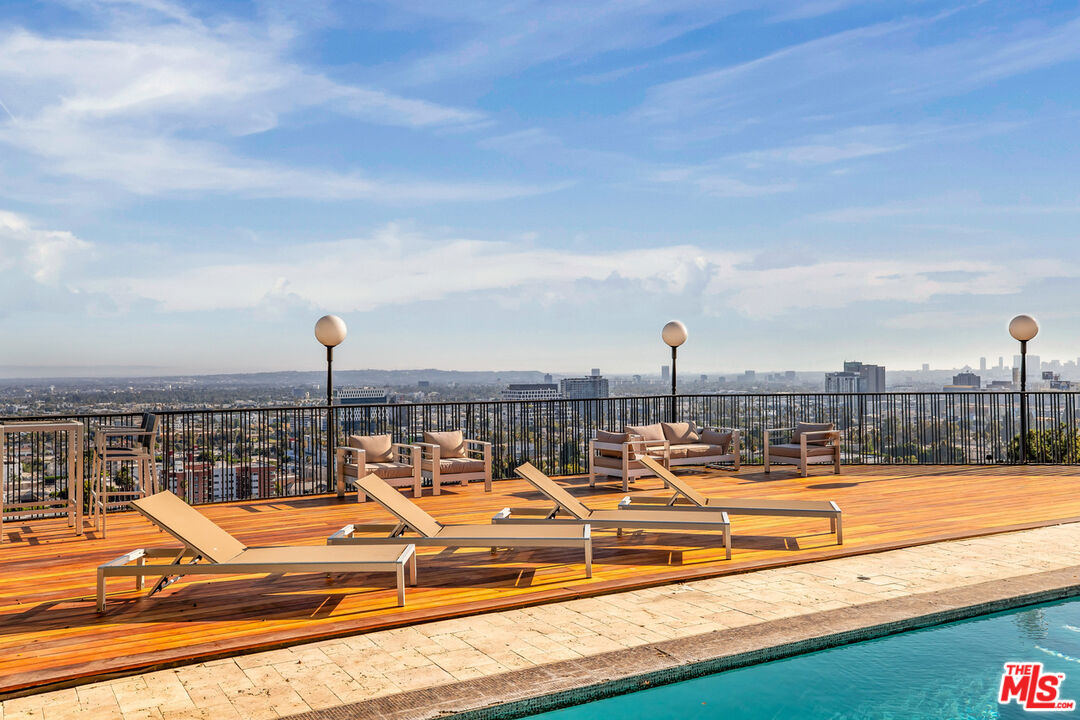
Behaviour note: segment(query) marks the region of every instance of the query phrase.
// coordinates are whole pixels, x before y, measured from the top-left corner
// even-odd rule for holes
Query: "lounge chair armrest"
[[[817,437],[820,436],[826,440],[831,440],[839,442],[842,438],[841,433],[835,430],[826,430],[822,431],[806,431],[800,434],[800,442],[803,442],[803,438]]]
[[[787,431],[793,431],[796,429],[793,427],[784,427],[782,428],[767,428],[763,431],[767,434],[782,432]]]
[[[394,531],[400,527],[400,523],[359,523],[347,525],[331,535],[330,539],[351,537],[362,532],[378,532],[382,533]]]
[[[551,508],[529,507],[505,507],[499,514],[503,517],[508,517],[512,515],[534,517],[546,517],[550,515],[555,511]],[[508,515],[501,515],[504,512],[508,512]]]
[[[470,439],[464,439],[466,457],[472,454],[479,454],[484,461],[491,456],[492,443],[485,441]]]
[[[338,454],[342,457],[352,454],[362,457],[366,454],[366,451],[362,449],[349,446],[337,446],[335,449]]]
[[[676,497],[668,496],[644,495],[636,495],[632,497],[628,496],[624,499],[628,508],[631,504],[646,505],[661,505],[684,504],[687,502],[680,496]],[[682,503],[678,502],[683,499]],[[619,505],[622,506],[622,501]]]
[[[100,564],[99,568],[113,567],[125,565],[135,561],[141,558],[147,557],[147,551],[140,548],[127,553],[113,560]]]

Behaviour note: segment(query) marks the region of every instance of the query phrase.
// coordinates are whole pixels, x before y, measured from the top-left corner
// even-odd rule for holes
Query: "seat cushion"
[[[440,460],[440,474],[453,474],[483,472],[485,469],[485,464],[483,460],[470,458],[451,458]]]
[[[720,446],[721,450],[721,454],[727,454],[732,443],[733,435],[730,431],[725,433],[709,429],[711,430],[704,430],[701,434],[701,442],[707,444]]]
[[[813,423],[797,422],[796,427],[792,435],[792,444],[799,444],[801,433],[806,432],[831,431],[835,429],[835,423]],[[812,436],[812,438],[808,438],[807,443],[819,446],[826,445],[828,440],[821,436]]]
[[[685,459],[705,457],[722,455],[726,453],[721,446],[701,443],[691,444],[686,444],[671,446],[670,451],[670,455],[672,459]]]
[[[603,455],[599,455],[591,459],[594,466],[607,468],[618,469],[622,469],[622,458],[617,456],[613,457]],[[644,466],[638,461],[630,461],[628,465],[629,469],[634,470],[642,469]]]
[[[672,446],[696,443],[700,442],[701,436],[694,422],[682,422],[680,423],[661,423],[664,436]]]
[[[666,439],[663,428],[661,423],[655,423],[650,425],[636,426],[626,425],[624,431],[638,436],[645,441],[651,441],[662,442]]]
[[[769,445],[769,454],[777,456],[799,458],[801,450],[800,445],[794,444]],[[831,456],[835,449],[831,447],[807,444],[807,457],[822,456]]]
[[[349,446],[365,451],[365,458],[368,463],[376,463],[391,462],[392,458],[391,436],[387,434],[382,435],[350,435],[347,442]]]
[[[390,462],[366,463],[366,471],[374,474],[383,479],[400,478],[413,477],[413,467],[404,463]]]
[[[438,445],[440,449],[440,458],[462,458],[466,457],[466,451],[463,433],[459,431],[429,432],[425,431],[423,434],[424,442],[426,443]]]
[[[598,442],[618,445],[622,445],[630,440],[630,433],[614,433],[597,429],[595,439]],[[599,449],[598,452],[600,456],[612,458],[621,458],[622,452],[617,450]]]

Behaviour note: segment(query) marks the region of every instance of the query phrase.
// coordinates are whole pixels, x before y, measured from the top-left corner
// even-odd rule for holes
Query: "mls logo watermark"
[[[998,700],[999,704],[1007,704],[1015,700],[1025,711],[1073,711],[1076,706],[1075,700],[1060,699],[1061,686],[1065,678],[1065,673],[1044,673],[1042,663],[1018,662],[1004,664],[1004,672],[1002,676]]]

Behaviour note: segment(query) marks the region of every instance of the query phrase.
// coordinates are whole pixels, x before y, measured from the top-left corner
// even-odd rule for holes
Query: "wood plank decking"
[[[1080,469],[1060,466],[997,467],[905,466],[853,466],[838,476],[819,470],[804,480],[785,468],[766,475],[754,466],[737,473],[710,471],[687,477],[700,490],[716,496],[835,500],[844,511],[845,545],[837,547],[825,521],[800,518],[732,517],[733,559],[725,562],[719,533],[704,539],[677,533],[594,533],[594,578],[586,581],[579,550],[462,550],[419,549],[419,587],[406,589],[406,608],[395,607],[395,592],[386,576],[192,576],[150,599],[135,591],[129,578],[110,581],[109,611],[102,617],[94,611],[95,566],[135,548],[175,544],[139,516],[127,512],[110,519],[110,536],[103,541],[91,529],[82,537],[73,536],[63,520],[6,523],[6,543],[0,546],[0,695],[106,675],[381,628],[655,584],[1080,519]],[[346,523],[390,520],[377,505],[321,496],[282,500],[262,500],[200,507],[208,516],[249,545],[318,544]],[[418,503],[443,522],[486,522],[503,506],[543,502],[522,480],[497,481],[490,495],[478,484],[419,499]],[[613,508],[623,495],[613,484],[590,491],[582,477],[563,481],[591,506]],[[656,478],[638,481],[638,491],[656,492],[662,486]]]

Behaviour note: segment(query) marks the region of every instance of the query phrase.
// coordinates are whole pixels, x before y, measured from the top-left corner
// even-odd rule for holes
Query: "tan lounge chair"
[[[626,497],[619,505],[620,509],[648,510],[659,509],[696,510],[701,508],[721,510],[733,515],[791,516],[800,517],[822,517],[830,519],[830,530],[836,534],[837,544],[843,544],[842,523],[842,510],[832,501],[773,500],[706,497],[651,458],[641,460],[646,464],[676,492],[669,497],[655,496]]]
[[[409,568],[409,584],[416,584],[415,547],[400,540],[396,546],[379,548],[311,546],[248,547],[169,491],[164,492],[134,501],[130,505],[164,531],[180,541],[184,547],[152,548],[135,550],[99,567],[97,573],[97,605],[99,613],[105,611],[105,580],[110,576],[136,577],[136,589],[142,589],[144,576],[160,576],[148,595],[152,595],[185,574],[228,574],[347,573],[390,572],[396,573],[398,606],[404,606],[405,568]],[[145,564],[149,558],[173,558],[170,564]]]
[[[586,577],[592,577],[592,552],[590,525],[558,526],[539,522],[511,527],[478,524],[444,525],[373,474],[357,480],[359,491],[368,495],[399,520],[398,524],[349,524],[328,538],[328,545],[357,544],[370,545],[412,543],[419,546],[454,547],[491,547],[493,552],[499,547],[581,547],[585,555]],[[390,532],[385,537],[357,536],[357,532]],[[417,534],[405,536],[405,531]]]
[[[770,473],[772,464],[789,464],[798,466],[801,476],[806,477],[809,464],[833,464],[835,474],[840,474],[840,432],[836,431],[834,423],[810,423],[798,422],[794,428],[773,428],[764,430],[764,472]],[[778,444],[771,441],[775,433],[790,432],[790,442]]]
[[[677,510],[592,510],[529,462],[516,468],[516,473],[526,480],[555,504],[553,508],[547,509],[531,507],[505,508],[493,517],[492,523],[535,523],[537,517],[542,517],[544,522],[574,524],[587,523],[595,529],[616,529],[620,536],[623,528],[647,530],[722,531],[726,559],[731,558],[730,525],[726,512],[703,509],[694,513]]]

